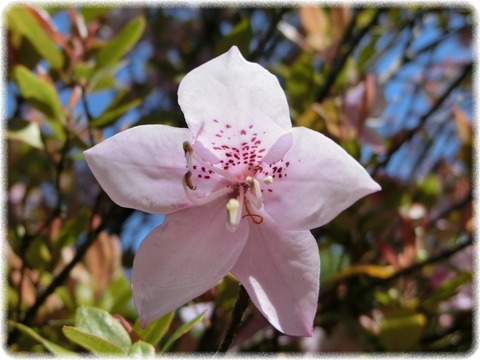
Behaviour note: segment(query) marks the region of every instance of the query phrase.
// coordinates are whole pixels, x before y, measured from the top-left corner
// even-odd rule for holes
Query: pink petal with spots
[[[293,138],[293,145],[281,161],[274,166],[264,167],[264,173],[273,177],[273,182],[264,193],[264,202],[265,210],[284,228],[288,230],[302,230],[315,228],[326,224],[359,199],[366,195],[381,190],[380,186],[374,181],[363,167],[343,149],[331,140],[319,133],[303,127],[292,128]]]
[[[180,83],[178,94],[179,102],[188,125],[199,141],[224,161],[223,166],[227,166],[235,172],[239,172],[238,167],[247,168],[252,150],[258,150],[255,154],[264,157],[259,151],[269,149],[281,135],[291,128],[291,120],[289,114],[289,109],[285,95],[276,77],[257,64],[247,62],[240,53],[237,47],[232,47],[228,52],[204,64],[188,73]],[[239,159],[227,156],[227,151],[221,146],[235,147],[238,151]],[[250,150],[242,151],[244,144],[248,144]]]
[[[187,170],[183,147],[183,141],[191,141],[190,130],[161,125],[146,125],[132,128],[119,133],[84,152],[85,158],[91,170],[99,183],[112,200],[121,206],[141,210],[146,212],[162,214],[169,213],[190,206],[190,202],[186,197],[182,184],[182,179]],[[210,174],[204,174],[200,167],[193,172],[195,182],[203,181],[201,188],[204,193],[199,192],[199,196],[219,186],[223,181]],[[204,179],[203,175],[210,175],[208,181]],[[199,174],[203,174],[201,178],[197,178]]]
[[[313,321],[315,316],[319,292],[320,260],[318,248],[315,240],[309,231],[282,231],[274,220],[263,212],[264,222],[259,225],[251,225],[248,240],[232,271],[246,289],[255,305],[275,328],[286,334],[294,336],[311,336],[313,329]]]
[[[273,145],[268,151],[264,157],[263,157],[262,161],[267,164],[272,164],[277,162],[282,159],[291,147],[293,142],[293,136],[291,132],[288,132],[280,137]]]
[[[225,206],[227,199],[223,198],[204,206],[194,207],[167,216],[165,222],[154,230],[143,240],[135,257],[131,276],[133,298],[143,326],[155,319],[164,315],[205,292],[212,287],[230,271],[244,247],[248,234],[248,223],[242,222],[233,234],[228,231],[226,225],[226,210]]]

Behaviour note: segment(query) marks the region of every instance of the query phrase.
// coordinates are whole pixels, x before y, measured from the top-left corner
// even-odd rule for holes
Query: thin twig
[[[260,39],[258,44],[256,48],[248,56],[248,61],[255,61],[259,59],[262,55],[265,49],[268,42],[272,37],[277,29],[277,26],[283,16],[289,9],[281,9],[274,12],[273,18],[270,22],[269,27],[262,38]]]
[[[323,85],[319,90],[317,96],[317,102],[322,102],[328,95],[333,84],[334,84],[337,77],[340,73],[349,57],[362,39],[368,32],[378,21],[380,16],[386,9],[379,8],[366,26],[365,26],[354,36],[350,36],[350,33],[347,32],[340,46],[333,64],[332,69],[328,72],[327,77]],[[353,26],[355,20],[353,18],[351,25]],[[345,45],[346,51],[342,51]]]
[[[97,197],[95,205],[90,217],[87,239],[78,249],[74,257],[73,258],[52,281],[45,290],[38,295],[34,303],[24,315],[20,322],[26,325],[31,324],[37,312],[49,296],[60,286],[65,282],[73,268],[81,261],[90,247],[95,241],[100,232],[104,230],[110,219],[113,215],[113,211],[109,211],[105,217],[102,220],[101,224],[96,227],[93,226],[95,216],[97,215],[101,200],[105,193],[102,190]],[[18,335],[18,330],[14,329],[10,335],[7,343],[11,344],[15,341]]]
[[[232,313],[232,317],[229,326],[221,343],[215,355],[226,352],[231,344],[236,334],[242,319],[243,314],[248,306],[250,298],[247,292],[244,287],[240,284],[240,289],[238,297],[233,309]]]
[[[406,132],[403,136],[401,141],[399,141],[395,144],[393,144],[385,155],[385,158],[377,163],[372,171],[373,176],[381,168],[386,166],[386,165],[390,160],[393,154],[401,148],[406,142],[410,141],[417,132],[434,113],[442,106],[445,101],[450,95],[465,79],[471,72],[473,67],[472,63],[467,64],[463,70],[460,74],[445,90],[438,98],[435,102],[419,119],[418,124],[414,127],[406,131]]]

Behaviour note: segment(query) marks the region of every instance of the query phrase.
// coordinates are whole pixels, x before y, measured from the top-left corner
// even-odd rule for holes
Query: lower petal
[[[230,271],[244,247],[248,234],[248,223],[242,222],[234,233],[228,231],[226,226],[227,212],[225,205],[228,199],[224,198],[207,205],[189,208],[167,216],[165,222],[150,233],[142,242],[134,260],[131,280],[133,297],[143,326],[155,319],[177,308],[192,299],[200,295],[212,287]]]
[[[286,334],[294,336],[311,336],[318,299],[320,270],[320,260],[318,248],[315,240],[309,231],[281,231],[278,225],[271,217],[263,213],[264,221],[259,225],[250,226],[249,238],[232,271],[246,289],[255,305],[276,329]]]

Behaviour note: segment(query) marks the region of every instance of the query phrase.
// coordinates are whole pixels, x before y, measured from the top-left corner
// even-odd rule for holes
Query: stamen
[[[272,176],[268,175],[270,176],[266,176],[263,180],[263,182],[267,185],[269,185],[273,183],[273,179]]]
[[[263,201],[261,193],[261,190],[259,182],[254,178],[250,176],[246,176],[245,182],[249,185],[249,188],[251,192],[254,196],[254,198],[250,197],[249,198],[253,203],[254,206],[258,209],[262,207]]]
[[[258,181],[259,180],[253,179],[254,190],[255,192],[255,196],[257,200],[257,208],[260,208],[262,205],[263,201],[260,185]]]

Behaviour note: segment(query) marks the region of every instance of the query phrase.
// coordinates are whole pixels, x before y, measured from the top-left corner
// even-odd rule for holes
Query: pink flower
[[[134,260],[132,275],[132,293],[143,325],[173,310],[208,290],[231,271],[247,290],[253,302],[274,327],[289,335],[308,336],[312,334],[319,289],[320,261],[316,241],[308,230],[325,224],[360,198],[380,189],[361,165],[335,143],[319,133],[306,128],[292,128],[287,101],[276,77],[257,64],[247,62],[236,47],[188,73],[179,85],[179,101],[189,129],[160,125],[140,126],[121,132],[85,152],[87,162],[98,181],[112,199],[121,206],[138,209],[146,212],[168,214],[164,223],[152,231],[143,241]]]

